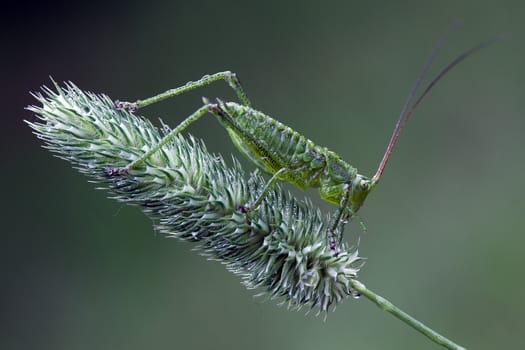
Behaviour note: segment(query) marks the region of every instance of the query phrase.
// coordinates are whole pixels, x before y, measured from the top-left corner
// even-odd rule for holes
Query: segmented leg
[[[252,205],[252,206],[248,208],[248,211],[252,211],[257,210],[260,205],[271,189],[279,180],[279,176],[285,173],[287,170],[286,168],[282,168],[273,175],[270,179],[265,185],[261,193],[257,199]]]
[[[132,111],[183,93],[212,83],[221,80],[225,80],[236,93],[243,105],[250,106],[250,102],[236,74],[229,71],[225,71],[209,75],[207,75],[196,81],[191,81],[180,87],[168,90],[163,93],[154,96],[143,100],[139,100],[132,102],[115,101],[115,107]],[[207,112],[217,108],[218,105],[206,103],[206,105],[200,108],[182,122],[168,134],[155,146],[141,157],[134,161],[124,168],[110,168],[106,169],[106,173],[110,176],[114,176],[127,173],[129,170],[137,167],[159,150],[168,142],[179,133],[189,126],[188,125],[200,118]]]
[[[162,140],[147,152],[139,158],[129,164],[123,168],[110,168],[106,169],[106,174],[110,176],[115,176],[125,174],[129,172],[129,170],[136,168],[158,151],[167,143],[171,140],[178,134],[185,129],[192,123],[210,111],[210,105],[205,105],[192,114],[183,121],[175,128],[162,138]]]
[[[143,100],[138,100],[135,102],[114,101],[117,108],[128,110],[132,112],[138,109],[163,100],[170,98],[191,90],[208,85],[219,80],[225,80],[228,84],[235,92],[242,104],[249,107],[251,104],[236,74],[229,71],[225,71],[210,75],[206,75],[197,81],[191,81],[180,87],[175,88]]]
[[[337,229],[341,232],[339,242],[340,246],[343,231],[348,219],[352,214],[348,208],[348,204],[350,197],[350,185],[346,184],[343,191],[343,198],[337,210],[332,223],[328,232],[328,237],[330,249],[333,251],[335,256],[338,256],[338,253],[335,234]]]
[[[217,103],[210,103],[207,98],[203,98],[205,105],[200,108],[184,120],[166,135],[164,137],[160,142],[139,158],[129,164],[123,168],[110,168],[106,169],[106,173],[110,176],[114,176],[124,174],[137,167],[159,150],[167,143],[191,124],[209,112],[221,118],[230,126],[238,130],[242,130],[233,119],[233,118],[226,113]],[[246,139],[254,144],[258,144],[256,140],[251,135],[245,134]],[[157,97],[155,97],[143,101],[150,100]],[[154,103],[152,102],[147,104]]]
[[[242,136],[245,142],[250,144],[256,148],[265,148],[260,145],[259,141],[251,135],[247,133],[240,127],[232,116],[223,108],[224,102],[217,98],[217,104],[209,103],[206,98],[202,99],[210,106],[210,112],[216,115],[225,124],[229,127],[235,130],[238,134]],[[279,179],[279,177],[289,170],[286,168],[282,168],[273,174],[273,175],[265,185],[261,193],[255,202],[249,207],[240,207],[240,210],[246,213],[256,210],[260,205],[271,189]]]

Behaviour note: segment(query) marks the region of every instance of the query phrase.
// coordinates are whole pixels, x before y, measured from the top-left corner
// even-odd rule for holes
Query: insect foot
[[[130,112],[135,112],[138,108],[138,106],[136,102],[128,102],[117,100],[116,101],[115,99],[114,104],[117,109],[124,110],[126,110]]]
[[[238,205],[236,208],[238,211],[244,214],[246,214],[250,212],[250,207],[243,205]]]
[[[333,256],[337,258],[339,255],[339,251],[337,250],[336,241],[333,234],[331,234],[329,240],[329,247],[331,252],[332,250]]]
[[[125,175],[129,174],[129,169],[125,167],[105,167],[103,170],[105,174],[109,177],[112,177]]]

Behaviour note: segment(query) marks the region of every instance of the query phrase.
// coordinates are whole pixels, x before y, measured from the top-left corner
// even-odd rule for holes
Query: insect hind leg
[[[217,103],[211,103],[207,98],[203,98],[204,103],[209,106],[210,112],[214,114],[229,128],[236,130],[238,135],[242,135],[243,141],[258,149],[264,149],[258,141],[251,135],[245,132],[238,124],[233,116],[229,114],[224,102],[217,98]],[[264,186],[260,195],[251,206],[245,206],[241,205],[237,208],[242,212],[247,213],[257,210],[276,182],[288,172],[290,168],[283,167],[274,173],[268,182]]]
[[[194,89],[205,86],[217,81],[222,80],[226,81],[230,87],[234,90],[241,103],[246,106],[250,106],[251,104],[236,74],[229,71],[225,71],[210,75],[206,75],[196,81],[191,81],[182,86],[172,89],[151,97],[133,102],[127,102],[116,100],[114,105],[118,108],[128,110],[132,112],[149,105],[181,94]]]
[[[192,123],[197,120],[211,110],[211,105],[204,105],[188,117],[183,121],[176,127],[167,134],[154,146],[147,152],[139,158],[135,160],[129,164],[125,167],[121,168],[106,168],[105,171],[108,176],[116,176],[126,174],[131,170],[137,168],[170,141],[177,135],[185,129]]]

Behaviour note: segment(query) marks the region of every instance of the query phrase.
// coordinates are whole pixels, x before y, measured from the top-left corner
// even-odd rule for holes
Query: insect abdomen
[[[289,171],[282,176],[282,180],[290,182],[302,189],[310,187],[319,187],[322,176],[326,174],[327,159],[333,153],[316,145],[311,141],[289,127],[266,115],[251,108],[233,103],[227,103],[228,112],[243,133],[250,135],[260,145],[255,147],[246,142],[240,131],[227,126],[229,134],[238,148],[259,167],[272,174],[284,168]]]

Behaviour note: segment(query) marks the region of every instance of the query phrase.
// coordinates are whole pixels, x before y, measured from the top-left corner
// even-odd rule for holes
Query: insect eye
[[[367,192],[369,190],[370,186],[369,187],[370,183],[367,181],[363,181],[360,183],[360,187],[363,192]]]

